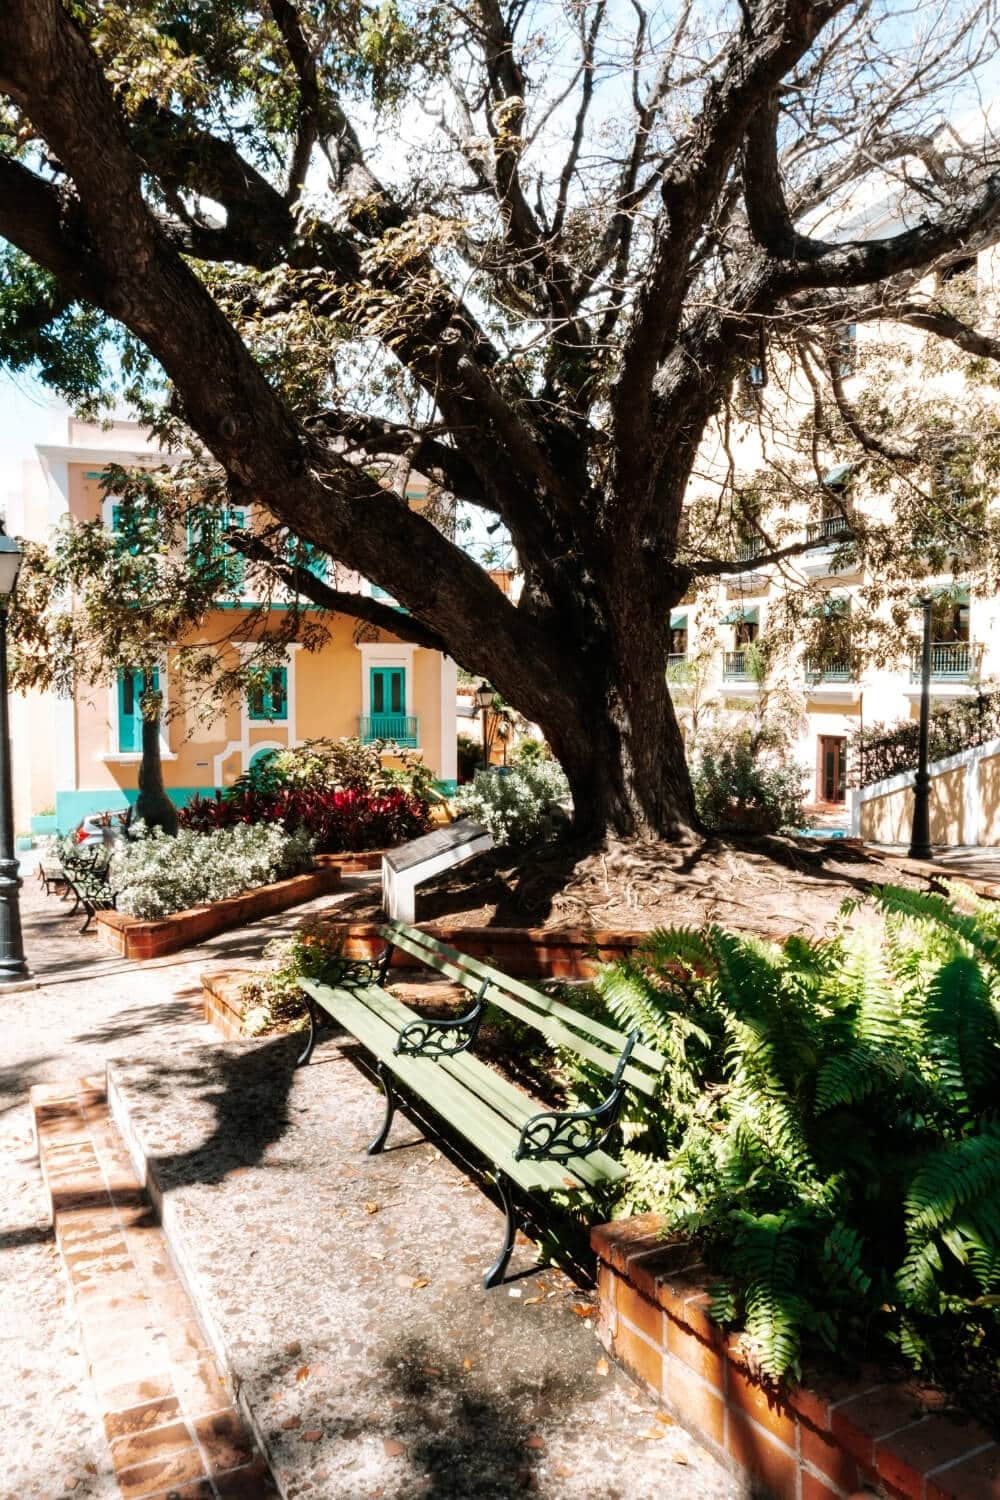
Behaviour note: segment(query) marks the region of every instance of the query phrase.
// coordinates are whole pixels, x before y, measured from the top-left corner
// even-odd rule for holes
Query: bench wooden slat
[[[479,982],[485,977],[540,1011],[564,1021],[621,1052],[627,1040],[626,1034],[592,1018],[475,958],[463,953],[420,929],[389,923],[379,929],[380,935],[399,946],[405,946],[402,939],[406,938],[412,946],[405,947],[413,956],[424,957],[416,949],[423,945],[433,954],[441,954],[465,970]],[[666,1059],[640,1041],[633,1050],[632,1058],[658,1074],[664,1069]]]
[[[526,1121],[547,1108],[470,1051],[451,1056],[434,1059],[434,1064],[474,1090],[477,1097],[496,1113],[502,1115],[515,1129],[519,1138],[521,1128]],[[364,1002],[398,1031],[411,1019],[423,1019],[395,997],[374,985],[364,990]],[[605,1153],[594,1153],[593,1157],[574,1159],[571,1171],[592,1186],[598,1186],[610,1179],[617,1180],[625,1171]]]
[[[467,1054],[441,1061],[393,1053],[401,1023],[418,1018],[415,1012],[373,986],[355,993],[302,980],[301,987],[443,1118],[455,1126],[478,1150],[527,1191],[551,1191],[567,1187],[590,1188],[621,1179],[625,1169],[601,1152],[572,1163],[544,1161],[515,1161],[513,1153],[520,1135],[520,1126],[502,1115],[480,1094],[485,1081],[498,1078],[485,1064]],[[527,1103],[526,1115],[532,1113],[532,1101],[523,1096]],[[370,1003],[378,997],[378,1010]]]
[[[526,1005],[491,980],[486,991],[486,1000],[538,1030],[555,1045],[565,1046],[611,1075],[616,1068],[620,1054],[604,1050],[596,1043],[572,1031],[562,1023]],[[478,989],[473,976],[440,954],[436,954],[432,968],[472,990]],[[627,1083],[650,1096],[656,1093],[658,1080],[629,1064],[622,1075]],[[408,934],[393,932],[391,942],[418,957],[423,957],[419,945],[410,941]]]

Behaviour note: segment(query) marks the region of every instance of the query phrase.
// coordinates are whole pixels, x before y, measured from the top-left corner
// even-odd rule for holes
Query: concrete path
[[[484,1295],[477,1282],[499,1239],[502,1216],[478,1185],[401,1120],[390,1153],[369,1160],[362,1150],[380,1115],[380,1094],[357,1065],[354,1049],[324,1040],[310,1069],[293,1073],[286,1041],[222,1044],[200,1018],[198,974],[206,967],[255,957],[265,941],[297,920],[285,914],[179,955],[142,966],[103,956],[92,936],[80,938],[62,903],[28,884],[24,902],[26,940],[42,988],[2,996],[4,1045],[0,1061],[0,1346],[8,1371],[0,1432],[0,1498],[114,1497],[116,1487],[64,1278],[49,1230],[27,1107],[28,1086],[100,1074],[112,1058],[118,1111],[127,1121],[135,1154],[148,1155],[164,1198],[166,1227],[214,1346],[229,1368],[286,1497],[460,1497],[537,1495],[633,1500],[658,1492],[677,1500],[731,1500],[740,1487],[678,1428],[657,1422],[650,1402],[601,1359],[583,1294],[567,1278],[547,1270]],[[535,1252],[527,1244],[517,1251],[522,1272],[532,1267]]]

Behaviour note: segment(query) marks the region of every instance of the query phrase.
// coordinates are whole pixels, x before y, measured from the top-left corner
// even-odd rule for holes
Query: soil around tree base
[[[862,896],[874,886],[889,883],[925,888],[926,880],[900,867],[899,862],[840,842],[765,836],[726,840],[710,838],[683,844],[647,839],[608,839],[598,847],[563,840],[517,853],[494,849],[432,880],[417,890],[416,918],[421,922],[444,921],[456,926],[650,930],[659,926],[700,926],[710,922],[776,939],[798,931],[820,936],[835,919],[845,898]],[[378,895],[365,893],[338,906],[338,918],[363,921],[383,915]]]

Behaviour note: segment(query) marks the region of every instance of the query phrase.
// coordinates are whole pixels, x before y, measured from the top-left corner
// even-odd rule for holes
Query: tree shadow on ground
[[[149,1033],[152,1029],[175,1026],[191,1020],[193,1012],[197,1011],[197,1018],[201,1020],[201,1014],[193,999],[179,999],[173,1002],[159,1001],[149,1005],[138,1006],[115,1014],[104,1024],[76,1035],[71,1039],[76,1045],[113,1043]]]
[[[51,1061],[52,1054],[39,1054],[20,1059],[17,1063],[0,1068],[0,1099],[7,1098],[17,1101],[27,1097],[29,1091],[35,1082],[41,1081],[41,1075],[45,1064]]]
[[[213,1128],[196,1148],[176,1154],[161,1154],[150,1159],[153,1170],[162,1170],[172,1189],[196,1183],[217,1184],[235,1170],[260,1163],[270,1147],[290,1128],[289,1096],[295,1071],[295,1059],[302,1042],[296,1037],[279,1036],[259,1043],[232,1048],[212,1048],[203,1064],[172,1064],[167,1062],[148,1069],[136,1094],[140,1117],[148,1104],[171,1098],[179,1090],[199,1092],[202,1101],[211,1105],[214,1115]]]

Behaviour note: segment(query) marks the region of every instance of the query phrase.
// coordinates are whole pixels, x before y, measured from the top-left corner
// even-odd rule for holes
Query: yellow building
[[[328,617],[329,640],[315,652],[292,644],[264,689],[220,706],[208,720],[172,668],[171,651],[160,664],[157,683],[164,700],[161,740],[164,783],[177,804],[232,784],[260,754],[322,736],[390,740],[419,752],[443,787],[452,787],[456,777],[456,663],[436,652],[406,643],[344,615]],[[135,799],[141,750],[139,719],[140,673],[126,670],[105,687],[79,686],[71,697],[39,692],[14,698],[12,720],[16,826],[19,831],[69,831],[85,814],[122,808]],[[64,517],[115,524],[115,497],[103,495],[100,480],[105,465],[161,466],[165,455],[149,446],[138,424],[117,422],[107,429],[67,417],[65,442],[38,444],[11,509],[11,531],[44,542]],[[231,636],[240,619],[238,604],[206,615],[200,631],[182,644],[190,646]],[[338,576],[337,588],[386,595],[358,575]],[[218,649],[232,653],[242,648],[228,643]]]

